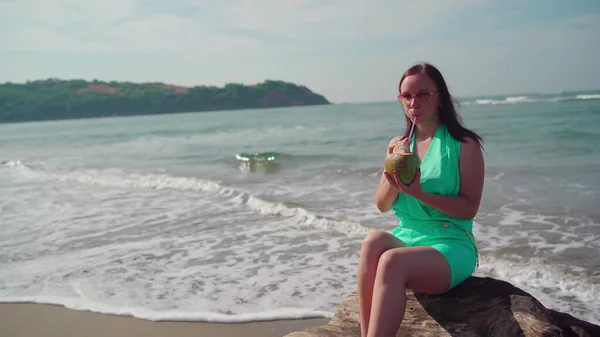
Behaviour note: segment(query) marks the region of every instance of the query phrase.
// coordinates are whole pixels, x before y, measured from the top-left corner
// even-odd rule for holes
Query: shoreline
[[[147,337],[162,336],[185,337],[189,336],[218,337],[280,337],[295,331],[301,331],[309,327],[327,324],[330,319],[324,318],[273,320],[266,321],[225,323],[218,323],[195,321],[155,321],[145,320],[130,316],[107,314],[69,309],[61,305],[17,302],[0,303],[0,335],[5,336],[33,337],[38,336],[61,337],[74,337],[79,336],[94,337],[98,336],[125,337],[143,336]]]

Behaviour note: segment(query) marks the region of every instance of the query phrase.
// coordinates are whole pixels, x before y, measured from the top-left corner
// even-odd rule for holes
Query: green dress
[[[418,246],[430,246],[437,250],[447,259],[451,272],[451,288],[459,284],[472,274],[478,264],[477,249],[472,231],[473,219],[460,219],[441,212],[413,197],[400,192],[392,207],[400,224],[391,232],[409,247]],[[460,190],[460,181],[459,158],[462,143],[451,136],[445,124],[441,124],[436,131],[429,148],[420,164],[421,175],[420,180],[423,190],[428,193],[447,196],[457,196]],[[413,135],[410,146],[411,151],[415,151],[415,136]]]

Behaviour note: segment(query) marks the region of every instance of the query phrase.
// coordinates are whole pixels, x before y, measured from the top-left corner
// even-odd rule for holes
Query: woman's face
[[[434,82],[427,76],[423,74],[415,74],[406,77],[401,84],[400,93],[398,97],[399,102],[403,105],[406,115],[412,120],[414,124],[418,125],[438,118],[439,96]]]

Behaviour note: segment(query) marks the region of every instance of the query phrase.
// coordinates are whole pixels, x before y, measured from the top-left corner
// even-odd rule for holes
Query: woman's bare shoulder
[[[476,139],[470,137],[466,137],[462,143],[461,148],[461,157],[467,157],[472,159],[476,159],[478,157],[482,156],[482,152],[481,145]]]

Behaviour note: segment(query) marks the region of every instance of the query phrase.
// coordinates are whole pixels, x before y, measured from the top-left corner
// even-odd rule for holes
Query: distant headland
[[[49,79],[18,83],[8,83],[0,84],[0,123],[123,116],[144,115],[227,110],[266,108],[331,104],[324,96],[314,93],[306,87],[282,81],[269,80],[253,85],[247,85],[231,83],[222,87],[210,86],[202,86],[186,87],[156,82],[144,83]]]

